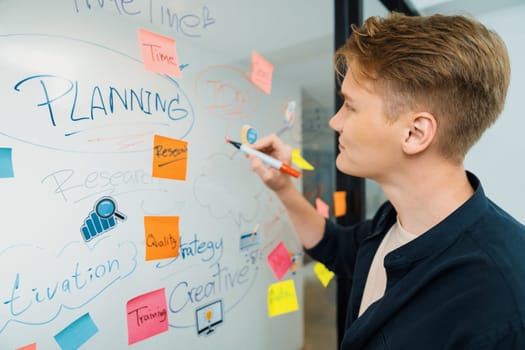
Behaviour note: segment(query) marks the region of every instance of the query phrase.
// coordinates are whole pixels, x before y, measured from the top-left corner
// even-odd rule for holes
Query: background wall
[[[525,193],[525,183],[524,179],[525,169],[524,155],[525,151],[525,139],[524,135],[525,123],[523,104],[523,97],[525,89],[525,49],[520,29],[525,15],[525,5],[511,6],[479,14],[478,19],[499,34],[506,43],[511,58],[511,82],[504,111],[494,126],[489,129],[478,144],[474,146],[466,161],[466,166],[477,174],[483,182],[485,192],[497,203],[520,221],[525,223],[525,208],[523,204],[523,197]]]
[[[473,148],[468,155],[465,162],[466,168],[476,173],[482,182],[486,193],[498,204],[522,222],[525,222],[525,210],[521,200],[525,193],[525,183],[523,179],[525,171],[525,164],[522,160],[525,152],[525,139],[522,134],[525,127],[525,120],[523,116],[522,97],[525,90],[525,50],[520,32],[521,20],[525,15],[525,4],[519,4],[520,1],[510,0],[501,2],[460,0],[453,1],[423,0],[411,0],[412,6],[422,14],[429,15],[434,13],[455,14],[462,14],[475,17],[488,27],[496,31],[503,39],[507,46],[511,61],[511,81],[504,110],[500,117],[492,127],[487,130],[482,138]],[[367,180],[366,184],[367,216],[371,217],[377,207],[385,198],[377,184]],[[378,1],[364,1],[364,18],[374,15],[386,15],[388,10]]]

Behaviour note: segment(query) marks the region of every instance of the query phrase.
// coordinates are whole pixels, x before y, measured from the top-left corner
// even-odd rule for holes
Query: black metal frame
[[[342,173],[336,169],[336,191],[347,191],[346,203],[347,205],[347,214],[336,219],[337,223],[345,226],[354,224],[365,219],[366,212],[365,191],[365,179],[351,176]],[[334,21],[335,25],[334,32],[334,48],[336,49],[343,45],[351,33],[351,24],[361,25],[363,21],[363,0],[334,0]],[[337,327],[338,347],[340,347],[344,333],[348,303],[350,295],[352,280],[348,278],[337,277]],[[395,11],[414,16],[418,14],[415,10],[409,7],[405,1],[401,0],[381,0],[381,3],[390,11]],[[339,109],[343,102],[339,94],[339,82],[337,77],[335,77],[335,112]],[[336,134],[334,140],[334,145],[337,155],[338,143]]]

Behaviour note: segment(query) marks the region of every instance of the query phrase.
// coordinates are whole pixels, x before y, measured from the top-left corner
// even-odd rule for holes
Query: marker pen
[[[282,172],[297,178],[300,176],[300,172],[289,165],[283,162],[264,153],[254,149],[239,142],[232,141],[226,138],[226,142],[230,142],[233,146],[247,154],[251,154],[256,156],[260,158],[264,163]]]

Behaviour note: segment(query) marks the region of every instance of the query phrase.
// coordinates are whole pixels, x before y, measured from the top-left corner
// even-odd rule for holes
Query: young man
[[[503,108],[510,77],[510,65],[505,45],[497,35],[474,20],[459,16],[409,17],[395,13],[385,18],[370,18],[359,28],[354,26],[352,35],[336,54],[336,71],[344,77],[340,90],[345,103],[330,121],[330,126],[338,133],[339,149],[336,165],[343,173],[376,180],[389,200],[379,208],[374,218],[351,227],[341,227],[321,217],[296,188],[288,176],[264,165],[257,157],[250,157],[252,168],[281,200],[307,252],[337,274],[351,277],[353,282],[342,349],[426,349],[525,349],[525,227],[487,198],[477,177],[464,169],[463,161],[467,152],[499,115]],[[285,161],[290,161],[291,149],[273,134],[260,139],[252,146]]]

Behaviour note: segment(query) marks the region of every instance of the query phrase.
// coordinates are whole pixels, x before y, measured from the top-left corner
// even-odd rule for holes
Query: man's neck
[[[453,165],[447,164],[436,164],[426,169],[420,166],[412,168],[402,174],[398,174],[384,182],[380,183],[386,196],[396,209],[400,223],[405,230],[418,235],[424,233],[447,217],[471,197],[474,191],[468,180],[463,165]]]

